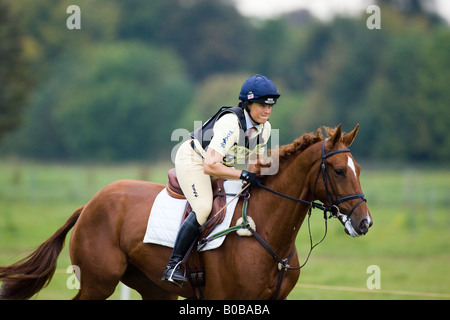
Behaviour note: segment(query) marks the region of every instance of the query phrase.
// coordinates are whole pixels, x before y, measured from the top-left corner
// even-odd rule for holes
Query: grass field
[[[329,221],[327,238],[313,252],[309,261],[302,271],[299,282],[288,299],[450,299],[450,277],[448,273],[450,261],[450,216],[447,211],[450,204],[450,169],[428,169],[424,170],[405,168],[397,170],[367,169],[363,167],[361,182],[375,224],[365,237],[353,239],[344,233],[343,226],[334,219]],[[171,164],[151,167],[135,164],[103,166],[95,165],[76,165],[42,164],[17,161],[0,161],[0,265],[7,265],[16,262],[49,237],[62,225],[75,209],[89,200],[100,188],[117,179],[142,179],[165,183],[167,170]],[[67,285],[71,275],[65,272],[70,263],[67,246],[58,260],[58,270],[49,286],[40,292],[34,299],[70,299],[76,294],[76,290],[69,289]],[[304,259],[309,249],[308,230],[305,222],[296,241],[300,259]],[[372,273],[367,273],[367,268],[372,265],[379,266],[381,289],[368,290],[366,283]],[[323,231],[323,221],[320,211],[314,211],[311,219],[312,231],[315,240],[321,239]],[[110,299],[119,299],[119,288]],[[139,298],[138,293],[132,292],[131,298]]]

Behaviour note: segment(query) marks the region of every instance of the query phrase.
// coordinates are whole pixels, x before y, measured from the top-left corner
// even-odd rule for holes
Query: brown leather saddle
[[[211,232],[214,228],[224,220],[226,213],[226,208],[221,211],[220,210],[225,207],[226,203],[226,195],[224,189],[224,183],[225,179],[218,179],[212,182],[213,198],[213,205],[212,210],[207,220],[207,222],[203,227],[203,231],[200,236],[200,238],[206,238]],[[175,167],[168,171],[168,182],[166,186],[167,191],[171,197],[178,199],[186,199],[177,179]],[[184,213],[182,217],[182,222],[184,221],[192,210],[189,202],[187,202]],[[217,213],[220,211],[219,215]]]
[[[198,239],[204,239],[211,233],[214,228],[224,220],[226,213],[226,194],[224,188],[224,183],[225,179],[218,179],[212,182],[213,196],[213,204],[212,211],[209,216],[206,223],[202,227],[203,230]],[[194,299],[203,299],[203,289],[205,285],[205,277],[204,268],[199,256],[197,248],[195,241],[191,248],[188,252],[183,260],[186,266],[186,273],[194,291]],[[167,191],[171,197],[178,199],[186,199],[180,186],[177,178],[175,168],[173,168],[168,171],[168,182],[166,186]],[[188,201],[187,202],[182,219],[183,222],[192,210],[192,209]]]

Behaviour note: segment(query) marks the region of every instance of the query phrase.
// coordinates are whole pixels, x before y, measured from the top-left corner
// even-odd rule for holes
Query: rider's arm
[[[231,167],[228,167],[221,163],[223,156],[218,152],[212,148],[208,148],[206,154],[204,162],[203,169],[204,173],[213,176],[230,180],[238,180],[240,177],[242,171]]]
[[[230,113],[221,117],[215,124],[213,129],[214,131],[213,137],[207,149],[203,166],[204,173],[213,176],[230,180],[238,180],[242,171],[227,166],[222,163],[223,158],[227,151],[232,148],[239,138],[239,124],[237,116],[234,114]]]

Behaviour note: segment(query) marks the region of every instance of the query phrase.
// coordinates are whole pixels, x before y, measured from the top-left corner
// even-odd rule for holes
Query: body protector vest
[[[199,141],[201,145],[204,150],[208,147],[214,135],[213,130],[214,125],[219,118],[228,113],[234,113],[238,118],[240,130],[239,133],[239,142],[233,147],[237,150],[239,146],[240,147],[244,147],[248,150],[250,148],[252,149],[256,146],[260,144],[264,144],[262,133],[258,134],[255,140],[251,143],[245,133],[247,129],[246,121],[244,111],[241,107],[222,107],[217,113],[204,123],[202,127],[197,129],[190,133],[191,137]],[[228,166],[233,166],[233,159],[227,159],[227,156],[225,156],[222,162]]]

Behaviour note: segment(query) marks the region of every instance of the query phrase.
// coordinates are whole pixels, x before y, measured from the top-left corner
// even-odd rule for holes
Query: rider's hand
[[[255,173],[249,172],[245,170],[242,170],[240,177],[240,179],[248,183],[255,184],[257,185],[262,184],[261,180],[259,179]]]

